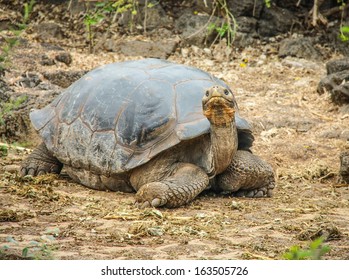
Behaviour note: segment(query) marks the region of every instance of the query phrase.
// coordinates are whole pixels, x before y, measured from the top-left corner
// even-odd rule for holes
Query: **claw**
[[[152,200],[151,205],[154,207],[158,207],[162,205],[161,200],[162,199],[156,198]]]
[[[27,173],[27,175],[35,176],[35,169],[31,168],[30,168]]]

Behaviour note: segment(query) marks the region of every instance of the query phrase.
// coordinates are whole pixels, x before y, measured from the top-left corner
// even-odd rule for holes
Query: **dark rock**
[[[164,11],[160,5],[156,5],[150,8],[143,8],[146,9],[146,19],[145,16],[145,12],[141,13],[142,16],[141,21],[142,26],[143,24],[143,29],[146,28],[146,30],[151,31],[160,28],[165,27],[171,24],[172,24],[172,20],[167,16],[165,11]]]
[[[47,50],[54,51],[64,51],[64,48],[63,48],[59,46],[44,42],[42,44],[41,42],[41,46]]]
[[[272,37],[277,35],[281,33],[286,33],[290,31],[292,26],[297,19],[291,12],[286,9],[281,8],[274,5],[272,7],[263,9],[263,14],[262,12],[261,18],[258,23],[258,32],[261,36],[266,37]]]
[[[160,58],[166,58],[174,52],[176,48],[178,43],[173,40],[154,41],[148,42],[150,41],[143,41],[134,40],[130,41],[122,41],[115,44],[115,46],[112,46],[113,51],[118,51],[126,55],[133,56],[153,57]]]
[[[30,122],[28,117],[29,113],[29,109],[27,112],[27,107],[30,97],[27,95],[17,95],[13,94],[7,102],[7,110],[2,111],[0,115],[0,137],[6,139],[10,139],[13,141],[17,141],[21,139],[26,139],[28,136],[28,132],[30,128]],[[20,104],[16,101],[21,100]]]
[[[57,85],[63,88],[67,88],[68,87],[74,82],[80,78],[89,71],[56,71],[54,72],[47,72],[43,73],[44,78],[48,80],[53,84]]]
[[[212,0],[208,0],[204,1],[195,1],[194,11],[195,10],[201,12],[203,12],[208,14],[212,14],[214,5],[213,4],[214,1]]]
[[[238,26],[238,31],[241,32],[246,33],[250,33],[251,35],[255,35],[256,33],[257,21],[255,18],[249,17],[238,17],[236,19]]]
[[[144,3],[140,3],[140,8],[141,12],[140,12],[135,15],[132,14],[131,10],[128,10],[122,13],[118,19],[118,24],[119,28],[123,28],[126,31],[133,31],[133,33],[137,29],[142,32],[145,28],[148,31],[156,30],[157,29],[168,26],[172,24],[172,20],[168,17],[161,5],[155,5],[149,9],[149,7],[145,8]]]
[[[347,151],[340,153],[340,168],[339,173],[341,177],[341,178],[345,183],[349,183],[349,152]]]
[[[52,22],[43,22],[38,24],[34,27],[34,31],[38,34],[38,36],[40,39],[45,41],[48,40],[55,38],[56,39],[63,39],[63,32],[61,27],[59,24]]]
[[[236,17],[245,16],[259,18],[263,9],[264,5],[264,1],[248,0],[241,1],[239,0],[227,0],[227,4],[232,14]]]
[[[349,70],[343,70],[345,71],[337,72],[333,73],[321,79],[318,85],[317,91],[319,94],[323,94],[326,91],[330,93],[332,101],[337,104],[340,104],[349,103]]]
[[[336,103],[341,104],[345,103],[349,103],[349,80],[347,80],[347,81],[342,84],[341,84],[336,87],[334,87],[332,94],[332,100]]]
[[[326,66],[327,72],[328,75],[333,73],[340,72],[345,70],[349,70],[349,58],[344,58],[340,59],[332,60],[328,62],[327,62]]]
[[[44,66],[51,66],[55,64],[55,63],[54,59],[49,58],[48,56],[44,54],[44,55],[41,56],[40,64]]]
[[[66,52],[64,52],[57,54],[55,57],[55,58],[57,61],[62,62],[66,64],[68,67],[72,62],[72,57],[70,53]]]
[[[205,14],[199,14],[195,15],[191,10],[187,10],[175,21],[175,28],[180,35],[182,42],[183,46],[193,45],[198,46],[204,46],[211,43],[213,41],[217,34],[214,29],[210,30],[209,26],[212,25],[220,27],[223,20],[217,17],[211,17]]]
[[[41,80],[38,74],[32,73],[24,73],[23,75],[22,73],[22,78],[21,78],[15,83],[18,85],[25,88],[33,88],[40,84],[41,82]]]
[[[295,39],[286,39],[281,42],[279,50],[279,57],[283,57],[290,56],[307,59],[310,60],[321,60],[322,56],[320,52],[314,47],[312,41],[308,38],[297,38]]]
[[[10,93],[11,91],[10,89],[4,80],[0,79],[0,107],[1,109],[1,104],[8,101],[10,97]]]
[[[234,47],[243,48],[253,45],[255,42],[256,41],[250,33],[247,33],[237,32],[235,38],[235,39],[233,43]]]

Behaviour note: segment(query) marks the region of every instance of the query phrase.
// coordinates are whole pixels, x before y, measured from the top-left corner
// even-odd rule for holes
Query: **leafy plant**
[[[86,14],[84,18],[84,23],[86,27],[88,34],[89,48],[89,52],[91,53],[93,52],[94,42],[94,36],[92,30],[92,26],[93,26],[101,22],[104,18],[103,12],[102,14],[99,9],[96,9],[94,13],[90,14]],[[99,3],[102,4],[104,3]]]
[[[217,35],[212,44],[213,45],[218,39],[221,40],[224,38],[227,40],[227,46],[230,47],[235,38],[236,33],[238,25],[232,13],[231,13],[226,0],[214,0],[213,5],[213,10],[212,15],[218,10],[223,16],[223,20],[221,24],[219,25],[218,26],[216,22],[213,22],[209,23],[208,28],[207,26],[209,32],[216,31]]]
[[[340,6],[341,15],[340,26],[339,33],[339,37],[341,40],[341,41],[345,42],[349,41],[349,26],[345,25],[344,25],[343,21],[345,13],[345,9],[346,3],[344,0],[337,0],[337,1]]]
[[[341,26],[340,29],[340,34],[339,36],[342,41],[345,42],[349,41],[349,26]]]
[[[8,150],[7,146],[3,145],[0,145],[0,157],[4,157],[7,156],[8,152]]]
[[[4,71],[6,69],[7,65],[9,62],[9,56],[11,51],[19,42],[19,38],[22,32],[27,28],[27,24],[30,18],[30,16],[32,12],[36,1],[34,0],[30,0],[30,2],[28,3],[24,3],[23,8],[24,6],[22,22],[16,24],[17,28],[18,29],[13,29],[11,30],[12,36],[3,38],[5,42],[1,48],[0,61],[0,72]]]
[[[319,260],[321,259],[323,255],[330,251],[330,247],[327,245],[323,245],[324,239],[325,238],[321,237],[320,237],[311,242],[308,249],[303,250],[298,246],[292,246],[283,256],[285,259],[290,260]]]
[[[130,29],[132,33],[133,27],[134,18],[137,14],[137,8],[139,4],[139,1],[133,0],[119,0],[112,2],[114,1],[96,3],[93,10],[87,13],[84,18],[84,23],[86,27],[88,36],[89,46],[89,50],[91,54],[93,52],[94,44],[94,35],[92,27],[100,23],[105,19],[108,14],[114,13],[114,20],[119,15],[129,11],[131,12],[131,16]],[[147,6],[152,8],[152,4],[149,3]]]
[[[27,247],[23,248],[22,253],[22,258],[28,258],[38,260],[45,259],[45,260],[49,259],[53,259],[53,257],[52,246],[49,246],[45,243],[40,242],[36,242],[32,241],[32,242],[34,245],[35,246]]]
[[[18,109],[23,103],[27,101],[28,97],[29,96],[24,95],[12,100],[10,100],[10,101],[3,104],[0,113],[0,125],[3,125],[4,123],[4,116],[7,114],[11,113],[11,111]]]
[[[271,6],[271,0],[264,0],[264,2],[267,8],[270,8]]]

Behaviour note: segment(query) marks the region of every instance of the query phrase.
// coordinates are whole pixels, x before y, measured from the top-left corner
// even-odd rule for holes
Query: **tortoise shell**
[[[158,59],[137,60],[105,65],[89,72],[61,93],[51,104],[40,110],[33,111],[30,115],[34,128],[38,131],[47,147],[62,163],[75,167],[93,171],[104,174],[117,174],[130,170],[147,162],[159,153],[176,145],[182,141],[192,139],[209,132],[210,124],[203,114],[202,109],[202,98],[206,89],[216,84],[229,88],[223,81],[199,69]],[[248,122],[236,113],[237,130],[251,132]],[[252,145],[253,139],[247,139],[248,146]],[[244,137],[252,137],[251,133],[247,133]]]

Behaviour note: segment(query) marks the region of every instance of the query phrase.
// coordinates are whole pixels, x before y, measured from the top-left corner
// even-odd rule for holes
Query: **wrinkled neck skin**
[[[238,136],[236,124],[234,117],[233,120],[229,123],[218,125],[211,122],[211,133],[210,131],[211,143],[210,152],[212,160],[212,164],[214,169],[214,174],[211,175],[216,175],[221,173],[226,170],[226,169],[230,164],[237,150],[238,144]]]

